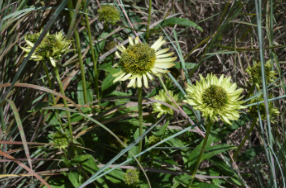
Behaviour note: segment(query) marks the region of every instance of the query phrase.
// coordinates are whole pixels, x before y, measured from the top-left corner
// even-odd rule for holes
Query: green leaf
[[[163,136],[169,124],[169,121],[167,121],[160,129],[155,135],[156,136]]]
[[[82,81],[79,81],[78,84],[77,88],[77,92],[78,104],[82,104],[81,105],[85,104],[84,101],[83,86]],[[93,93],[90,87],[90,83],[88,82],[86,82],[87,94],[87,102],[89,102],[93,101]]]
[[[185,18],[169,18],[162,22],[161,27],[165,27],[170,26],[178,25],[190,27],[194,27],[199,30],[203,32],[203,29],[195,23]]]
[[[114,183],[115,184],[121,184],[119,183],[123,184],[124,182],[124,173],[122,169],[116,169],[110,172],[105,176],[106,178],[107,179]],[[108,168],[107,170],[109,170]]]
[[[73,185],[75,187],[79,187],[81,185],[79,181],[79,175],[78,171],[70,171],[68,175],[68,177],[70,181]]]
[[[114,85],[113,82],[113,80],[116,78],[114,77],[110,74],[103,80],[101,88],[102,92],[104,91],[113,85]]]
[[[114,91],[112,92],[109,94],[104,96],[106,97],[111,96],[120,96],[118,97],[123,96],[130,96],[131,94],[118,91]]]
[[[220,188],[222,187],[213,184],[203,183],[193,183],[192,188]]]
[[[53,188],[66,188],[74,186],[64,177],[62,176],[60,177],[55,177],[51,178],[47,181],[49,185]],[[47,188],[45,185],[44,188]]]
[[[242,154],[238,157],[237,161],[247,161],[254,158],[255,157],[260,153],[264,151],[264,147],[262,146],[257,146],[259,147],[254,147],[247,150]]]
[[[76,156],[73,160],[72,158],[72,161],[71,161],[73,165],[82,163],[88,159],[93,157],[92,156],[88,154],[83,154],[85,155],[80,155]]]
[[[191,153],[188,160],[188,167],[189,167],[197,161],[199,155],[202,148],[202,147],[204,140],[201,141],[201,142]],[[206,145],[206,149],[208,148],[215,138],[216,137],[214,137],[211,135],[210,134]]]
[[[186,62],[185,65],[186,69],[192,69],[198,64],[194,63]],[[175,62],[175,66],[174,67],[178,69],[181,69],[181,63]]]
[[[173,180],[174,183],[172,187],[170,188],[176,188],[181,184],[183,184],[188,185],[189,181],[191,178],[191,176],[185,173],[186,174],[181,174],[174,177]]]
[[[206,148],[205,150],[206,150],[204,154],[203,155],[202,160],[211,158],[211,157],[226,151],[229,150],[237,148],[234,146],[229,145],[225,144],[219,144],[221,145],[216,145],[209,147]]]

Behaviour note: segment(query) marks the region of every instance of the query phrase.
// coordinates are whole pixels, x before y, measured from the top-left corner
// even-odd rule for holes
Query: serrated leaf
[[[194,183],[192,186],[192,188],[220,188],[222,187],[213,184],[203,183]]]
[[[165,27],[170,26],[178,25],[190,27],[193,27],[201,31],[202,33],[203,31],[203,29],[195,23],[185,18],[170,18],[165,20],[164,20],[161,25],[161,27]]]

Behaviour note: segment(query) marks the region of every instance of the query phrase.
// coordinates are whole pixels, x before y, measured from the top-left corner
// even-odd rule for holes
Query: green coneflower
[[[138,187],[139,185],[139,171],[136,169],[128,169],[124,175],[125,180],[125,184],[129,185],[131,187]]]
[[[57,131],[57,132],[51,135],[52,139],[51,144],[56,148],[61,150],[65,150],[68,147],[70,140],[69,134],[66,132]]]
[[[55,67],[56,65],[56,61],[60,60],[63,54],[67,52],[69,47],[71,43],[71,41],[67,40],[66,39],[62,32],[62,31],[58,32],[58,33],[51,35],[48,32],[42,41],[41,44],[39,44],[34,52],[31,57],[32,60],[37,61],[45,60],[50,60],[51,64]],[[25,35],[26,47],[22,47],[20,46],[26,53],[24,57],[27,57],[34,45],[34,44],[40,35],[40,33],[37,33],[33,34]]]
[[[120,13],[116,7],[109,5],[102,5],[100,9],[98,11],[99,17],[99,21],[103,21],[108,24],[114,24],[120,20]]]
[[[221,120],[231,125],[230,120],[237,120],[239,117],[239,109],[245,108],[245,106],[240,105],[244,102],[238,100],[242,98],[241,94],[243,89],[236,90],[237,86],[235,83],[230,83],[230,77],[228,78],[223,75],[218,79],[215,75],[208,74],[205,80],[200,74],[200,82],[196,81],[196,85],[188,85],[186,90],[188,94],[188,99],[184,101],[193,106],[194,109],[199,110],[203,113],[202,116],[217,121],[219,116]]]
[[[258,98],[256,97],[250,100],[249,104],[254,104],[256,105],[250,106],[248,111],[251,115],[251,116],[256,119],[260,116],[258,116],[258,111],[260,112],[261,118],[262,120],[266,120],[267,116],[266,112],[265,105],[264,103],[258,104],[259,105],[255,104],[255,103],[259,102],[264,101],[263,96],[264,95],[260,95]],[[278,116],[280,112],[279,112],[278,108],[274,107],[273,103],[272,102],[268,102],[269,106],[269,114],[271,123],[275,123],[275,116]],[[271,97],[273,96],[269,95],[269,99],[273,98]]]
[[[169,107],[159,103],[153,103],[152,105],[153,109],[153,113],[160,113],[157,116],[157,118],[161,117],[164,114],[168,114],[173,115],[173,109]],[[177,108],[176,104],[171,100],[165,91],[161,90],[160,92],[159,90],[159,95],[157,95],[153,98],[155,99],[164,102],[168,103],[170,105],[175,106],[173,107]],[[178,95],[174,95],[173,92],[174,91],[168,91],[169,94],[174,100],[176,103],[178,100]]]
[[[261,63],[259,62],[255,62],[255,63],[252,67],[248,66],[248,68],[246,70],[249,76],[251,81],[259,88],[259,87],[262,83],[261,78],[262,78],[261,67]],[[270,60],[268,60],[265,65],[266,82],[269,83],[274,82],[276,78],[275,75],[278,74],[274,71],[271,71],[271,68],[272,66],[270,62],[272,61]]]
[[[134,41],[130,36],[129,38],[129,45],[126,49],[123,45],[116,47],[123,53],[120,55],[117,50],[116,56],[120,58],[120,62],[114,66],[119,66],[121,70],[117,73],[112,76],[117,77],[113,82],[122,81],[126,81],[127,79],[131,79],[127,87],[135,87],[137,83],[138,88],[142,88],[142,78],[145,87],[148,88],[148,79],[153,80],[153,75],[160,76],[161,73],[168,73],[169,71],[162,68],[171,68],[176,64],[172,63],[177,57],[170,57],[175,53],[165,53],[170,49],[164,49],[157,51],[166,41],[163,40],[163,37],[160,37],[151,47],[147,44],[143,43],[139,43],[139,39],[137,36]]]

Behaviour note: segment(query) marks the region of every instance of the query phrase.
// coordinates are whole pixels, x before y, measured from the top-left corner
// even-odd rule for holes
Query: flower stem
[[[257,121],[257,119],[255,118],[252,123],[251,127],[248,132],[245,136],[243,140],[239,146],[237,150],[233,156],[233,159],[234,157],[235,159],[238,154],[240,150],[248,138],[252,131]]]
[[[43,61],[42,61],[45,73],[46,73],[47,78],[50,90],[51,88],[52,90],[52,84],[49,74],[48,69],[45,62]],[[63,125],[61,119],[59,115],[59,113],[57,109],[55,109],[56,115],[59,120],[60,124],[63,130]],[[57,103],[53,94],[51,94],[52,100],[53,100],[53,104],[55,107]]]
[[[147,29],[146,40],[147,44],[149,42],[150,32],[149,30],[151,17],[152,4],[152,0],[149,0],[149,9],[148,20]]]
[[[94,51],[92,40],[90,26],[88,17],[87,12],[88,14],[87,9],[85,12],[86,26],[88,34],[89,40],[90,48],[93,64],[95,77],[94,78],[94,84],[96,96],[97,100],[101,99],[100,98],[98,86],[98,73],[97,64],[98,56],[95,56]]]
[[[77,49],[79,63],[80,65],[81,77],[83,86],[84,102],[87,103],[87,94],[86,83],[85,76],[84,67],[82,59],[81,48],[79,34],[77,29],[75,29],[74,36],[75,36],[75,40]],[[72,0],[69,0],[67,4],[68,8],[69,10],[70,8],[69,15],[71,21],[72,19],[74,14],[72,10],[74,9],[74,8]]]
[[[143,133],[143,122],[142,107],[142,86],[140,89],[138,86],[138,105],[139,121],[139,135],[140,137]],[[139,149],[138,154],[141,153],[142,149],[142,140],[140,140],[139,143]],[[140,159],[141,161],[141,156],[139,156],[138,161],[141,162]]]
[[[205,149],[209,135],[210,131],[210,128],[212,124],[212,120],[209,120],[207,126],[207,128],[203,144],[199,155],[198,158],[197,162],[194,169],[193,173],[191,172],[190,172],[192,175],[189,183],[188,188],[191,188],[191,186],[193,182],[195,176],[201,162],[201,159]]]
[[[168,91],[161,77],[158,77],[160,81],[161,85],[162,83],[163,88],[167,94],[168,92]]]
[[[65,96],[64,90],[62,84],[58,69],[57,67],[54,67],[54,71],[58,82],[61,94]],[[66,113],[67,116],[69,129],[72,141],[73,141],[73,134],[71,125],[70,114],[67,110]],[[68,108],[66,100],[63,98],[64,105],[67,109]]]

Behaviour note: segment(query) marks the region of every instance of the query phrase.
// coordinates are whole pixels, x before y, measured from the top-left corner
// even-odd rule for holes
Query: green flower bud
[[[248,66],[248,68],[246,70],[249,76],[251,81],[259,88],[259,87],[262,83],[261,63],[259,62],[255,62],[255,63],[252,67]],[[271,68],[272,66],[270,62],[272,61],[270,60],[266,62],[265,67],[266,81],[267,83],[271,83],[271,82],[275,81],[276,77],[275,76],[277,73],[275,71],[271,71]]]
[[[62,150],[66,150],[66,149],[68,146],[70,141],[70,137],[68,133],[66,132],[61,132],[59,131],[57,132],[52,135],[52,139],[51,144],[56,148]]]
[[[99,17],[99,21],[103,21],[108,24],[113,24],[113,25],[120,20],[120,14],[117,8],[113,6],[109,5],[102,5],[100,9],[98,11]]]
[[[128,169],[124,175],[125,181],[125,183],[131,187],[139,187],[139,171],[136,169]]]

